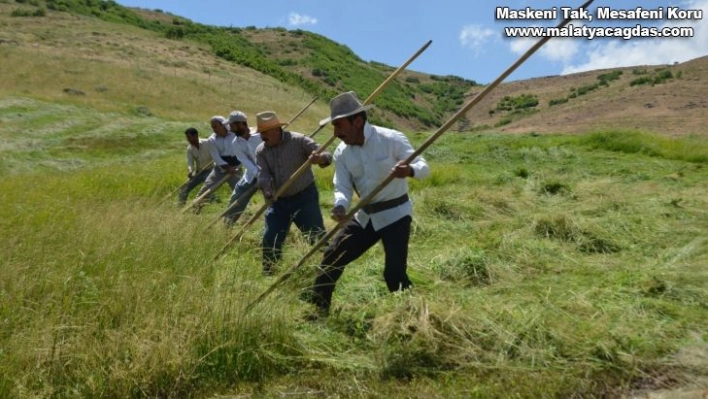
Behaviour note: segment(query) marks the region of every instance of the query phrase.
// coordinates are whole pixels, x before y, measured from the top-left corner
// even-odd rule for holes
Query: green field
[[[704,388],[708,374],[706,322],[708,318],[708,144],[696,137],[674,139],[633,131],[594,132],[583,135],[502,135],[494,133],[446,134],[424,154],[433,172],[428,180],[411,183],[415,214],[409,261],[414,290],[390,296],[382,280],[383,253],[379,245],[348,268],[338,286],[332,316],[322,322],[303,321],[310,307],[297,299],[313,280],[317,256],[250,313],[243,308],[276,280],[260,275],[260,220],[220,261],[211,260],[232,233],[219,224],[206,228],[225,205],[209,205],[201,216],[182,212],[171,203],[158,204],[185,179],[183,130],[191,124],[147,115],[102,112],[88,107],[14,96],[0,97],[0,189],[3,267],[0,276],[0,398],[243,397],[477,397],[481,398],[612,397],[678,387]],[[316,170],[323,212],[328,214],[332,200],[332,169]],[[294,264],[309,248],[298,234],[291,234],[282,270]],[[421,144],[432,132],[408,133],[414,144]],[[248,212],[254,212],[263,202],[257,195]]]

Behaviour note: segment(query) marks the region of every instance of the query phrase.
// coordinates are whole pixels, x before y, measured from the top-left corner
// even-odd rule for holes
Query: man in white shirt
[[[252,132],[247,122],[247,118],[246,114],[240,111],[233,111],[224,123],[236,136],[234,143],[234,147],[236,156],[246,170],[245,174],[240,179],[233,191],[229,203],[229,208],[224,217],[227,226],[231,226],[238,220],[245,209],[256,190],[257,178],[259,173],[259,169],[256,162],[256,149],[262,142],[260,134],[254,131]],[[238,203],[232,207],[234,202]]]
[[[210,153],[215,164],[214,168],[207,178],[204,185],[197,194],[198,197],[208,190],[214,191],[218,183],[227,177],[226,181],[233,191],[243,172],[240,162],[236,156],[236,151],[233,143],[236,137],[234,133],[228,131],[224,124],[226,120],[223,116],[215,116],[211,118],[210,122],[213,133],[208,139]],[[195,209],[197,213],[200,211],[200,205],[196,205]]]
[[[185,134],[186,138],[189,143],[186,150],[188,174],[188,182],[181,190],[179,196],[179,204],[184,205],[191,190],[195,188],[206,180],[212,169],[212,160],[207,139],[200,139],[197,128],[191,127],[185,130]]]
[[[378,193],[371,203],[356,213],[355,217],[339,231],[325,251],[314,285],[312,301],[317,306],[321,316],[328,313],[336,283],[342,274],[345,266],[355,260],[378,241],[382,241],[385,253],[384,276],[388,289],[392,292],[409,288],[411,284],[406,271],[412,209],[408,196],[407,176],[422,179],[430,175],[429,167],[423,157],[416,157],[410,165],[403,162],[415,151],[404,134],[394,130],[372,125],[367,122],[367,110],[372,106],[363,106],[353,92],[346,92],[332,99],[330,104],[331,116],[320,123],[332,123],[335,135],[343,141],[334,152],[335,173],[334,178],[335,201],[332,216],[337,222],[344,219],[355,191],[363,198],[373,191],[390,173],[397,177]]]

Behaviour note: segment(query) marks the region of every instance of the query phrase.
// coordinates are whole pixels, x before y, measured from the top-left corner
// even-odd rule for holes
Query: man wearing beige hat
[[[341,276],[346,265],[355,260],[381,239],[385,252],[384,279],[390,292],[407,289],[411,284],[407,274],[407,259],[412,210],[408,195],[407,177],[422,179],[429,175],[429,167],[423,157],[416,157],[410,165],[403,163],[414,151],[406,136],[398,131],[368,124],[366,111],[373,106],[363,106],[353,92],[346,92],[332,99],[330,104],[331,116],[320,123],[323,125],[332,122],[335,136],[342,140],[333,154],[335,165],[334,182],[335,198],[332,218],[341,222],[345,217],[355,191],[362,198],[368,195],[391,173],[395,178],[375,196],[372,202],[361,210],[339,231],[325,251],[313,288],[312,302],[317,306],[320,315],[326,315],[329,310],[336,282]]]
[[[211,118],[210,122],[213,133],[208,139],[209,146],[211,155],[215,165],[196,197],[199,197],[208,190],[212,190],[216,189],[216,185],[226,177],[228,177],[226,181],[233,191],[243,172],[240,162],[237,157],[233,142],[236,137],[235,134],[229,131],[224,124],[227,120],[222,116],[215,116]],[[195,211],[199,213],[201,204],[195,206]]]
[[[236,135],[236,137],[233,144],[237,158],[245,168],[245,173],[236,185],[232,193],[229,203],[229,207],[224,216],[227,226],[233,225],[241,216],[256,190],[252,188],[257,184],[257,177],[259,173],[259,169],[256,162],[256,149],[263,142],[258,132],[251,132],[251,128],[248,125],[246,114],[240,111],[232,111],[224,124]],[[233,207],[231,206],[234,202],[238,202]]]
[[[262,242],[263,258],[263,274],[268,275],[273,274],[273,268],[282,256],[282,247],[291,224],[294,223],[306,236],[312,244],[326,233],[319,204],[319,195],[314,182],[314,174],[309,166],[278,198],[273,198],[274,193],[280,189],[300,167],[308,161],[321,167],[329,166],[333,160],[328,152],[315,153],[320,146],[313,140],[302,134],[283,130],[287,124],[280,122],[276,112],[267,111],[257,114],[257,130],[261,135],[263,142],[256,150],[257,161],[260,169],[258,182],[267,200],[274,200],[267,209],[265,215],[265,231]]]

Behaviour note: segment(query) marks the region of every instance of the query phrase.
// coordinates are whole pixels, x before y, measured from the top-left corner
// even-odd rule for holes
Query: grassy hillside
[[[213,54],[220,58],[267,74],[284,83],[300,87],[309,93],[327,99],[344,90],[354,90],[360,93],[371,93],[394,68],[385,65],[364,62],[348,48],[319,35],[301,30],[289,31],[280,28],[259,30],[252,28],[223,28],[194,23],[182,17],[166,15],[160,11],[134,10],[123,7],[112,1],[74,0],[35,0],[30,3],[38,7],[33,11],[29,9],[23,13],[29,16],[58,12],[66,12],[95,17],[112,22],[124,23],[157,33],[174,41],[193,41],[206,44]],[[443,77],[409,73],[396,81],[376,100],[381,112],[372,116],[379,123],[389,125],[395,122],[403,122],[412,127],[431,127],[439,124],[462,103],[464,93],[476,83],[452,76]],[[42,11],[45,3],[48,11]]]
[[[207,46],[192,42],[181,42],[167,39],[158,34],[124,24],[107,23],[95,18],[56,12],[41,19],[41,23],[28,17],[11,17],[11,12],[23,6],[0,3],[0,52],[4,79],[0,80],[0,89],[4,95],[24,96],[44,101],[58,101],[79,106],[88,106],[103,111],[145,117],[153,116],[191,122],[206,122],[213,114],[226,114],[234,109],[241,109],[253,116],[259,111],[274,109],[284,116],[296,114],[313,97],[301,89],[286,85],[264,74],[214,57]],[[329,112],[326,102],[320,101],[312,106],[311,111],[299,120],[307,131]]]
[[[206,136],[208,117],[238,108],[251,115],[272,107],[286,120],[312,99],[310,91],[212,55],[212,47],[199,41],[168,39],[163,32],[47,9],[44,16],[11,16],[19,9],[40,9],[29,0],[25,3],[0,1],[0,175],[0,239],[3,245],[0,279],[0,398],[348,397],[485,398],[701,397],[708,385],[708,273],[708,199],[708,146],[700,134],[658,135],[614,122],[598,109],[591,124],[554,124],[555,134],[502,134],[536,116],[473,132],[448,132],[424,154],[433,171],[429,180],[411,183],[415,216],[409,263],[414,290],[390,296],[381,278],[383,251],[377,246],[347,269],[336,291],[333,316],[317,323],[303,321],[310,308],[298,299],[313,279],[317,256],[248,315],[243,309],[275,280],[261,276],[258,245],[264,225],[258,221],[220,261],[211,260],[232,233],[219,224],[206,228],[225,204],[209,205],[201,215],[184,214],[162,199],[184,181],[184,128],[195,125]],[[520,81],[499,87],[497,118],[533,101]],[[549,118],[558,106],[582,108],[588,99],[622,87],[652,90],[648,84],[630,86],[626,71],[617,80],[547,110]],[[327,112],[326,100],[318,101],[294,124],[295,131],[310,132]],[[315,169],[324,214],[332,202],[332,169]],[[310,248],[296,233],[287,240],[284,268],[292,266]],[[681,77],[653,86],[667,89],[686,81],[702,83],[688,62]],[[693,112],[681,121],[687,132],[699,124]],[[416,146],[431,134],[425,130],[409,134]],[[558,86],[545,98],[556,98],[571,92]],[[605,70],[582,75],[589,85]],[[253,213],[263,202],[258,194],[247,212]],[[322,142],[332,132],[325,130],[316,139]]]

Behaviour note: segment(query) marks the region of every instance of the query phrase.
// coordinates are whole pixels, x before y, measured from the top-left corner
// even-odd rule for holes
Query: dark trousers
[[[224,214],[224,219],[228,227],[233,225],[240,217],[245,210],[250,200],[257,190],[254,190],[258,180],[255,177],[251,182],[241,185],[237,185],[234,189],[230,198],[229,205],[230,209]],[[238,203],[232,207],[231,207],[234,202]]]
[[[291,224],[294,222],[301,232],[305,234],[312,245],[326,233],[319,203],[319,195],[314,183],[299,193],[289,197],[280,198],[270,205],[265,214],[265,231],[262,242],[263,258],[263,267],[265,272],[270,272],[273,265],[282,258],[282,247]]]
[[[409,288],[411,284],[407,274],[407,257],[412,217],[407,216],[375,232],[371,222],[364,228],[354,219],[347,224],[335,237],[325,251],[323,260],[314,283],[312,300],[319,307],[323,309],[329,308],[337,280],[341,277],[345,266],[355,260],[381,239],[385,253],[384,278],[388,288],[392,292]]]
[[[190,192],[200,184],[206,181],[207,178],[211,172],[213,168],[207,168],[199,173],[190,178],[187,183],[180,192],[178,202],[180,205],[184,205],[187,199]],[[214,197],[213,193],[210,197]]]

